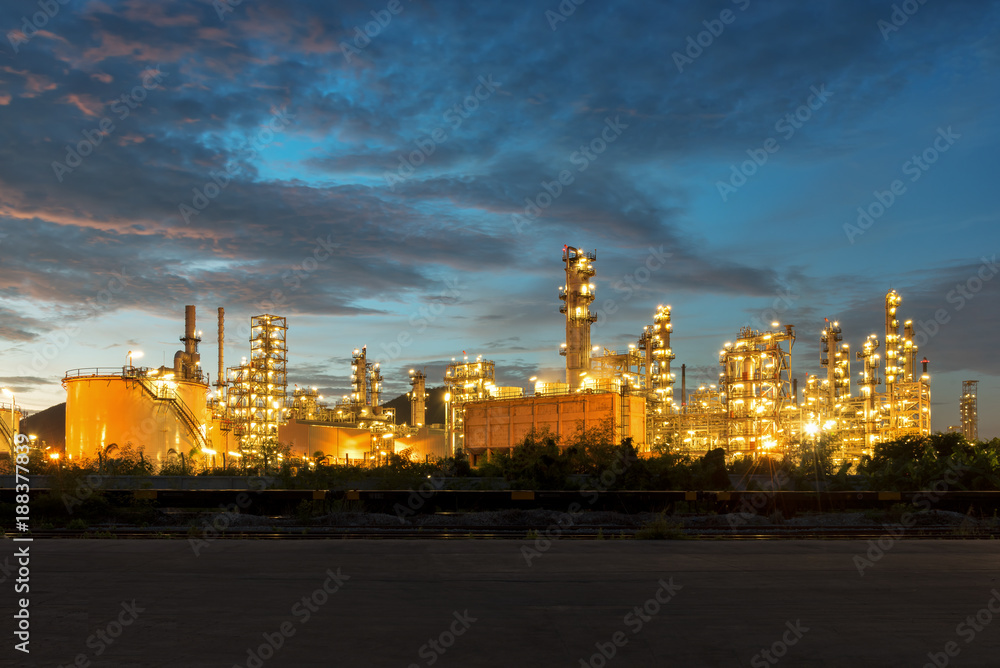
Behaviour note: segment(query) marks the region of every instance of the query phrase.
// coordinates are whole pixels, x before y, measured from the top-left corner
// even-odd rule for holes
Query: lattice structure
[[[463,447],[465,404],[475,401],[482,401],[490,398],[492,389],[495,385],[495,362],[488,360],[483,360],[480,355],[474,362],[469,362],[467,356],[462,363],[452,363],[446,369],[444,381],[447,388],[446,399],[446,432],[448,445],[452,454]]]
[[[741,329],[735,343],[727,345],[720,353],[720,363],[723,369],[722,386],[727,412],[727,446],[729,454],[754,455],[772,452],[785,441],[783,418],[787,413],[785,407],[793,404],[791,393],[791,348],[795,337],[792,325],[787,325],[784,332],[760,332],[747,327]]]
[[[654,315],[653,324],[645,326],[642,334],[638,342],[639,350],[643,357],[643,387],[647,400],[647,441],[652,446],[661,446],[670,441],[677,429],[673,392],[674,379],[670,369],[671,362],[676,358],[671,346],[672,325],[671,320],[671,307],[660,305]]]
[[[279,425],[285,422],[285,399],[287,388],[287,348],[286,343],[287,325],[286,318],[268,314],[251,317],[250,356],[241,366],[230,369],[230,386],[228,392],[228,406],[234,433],[239,439],[240,454],[251,459],[262,456],[264,447],[277,441]]]

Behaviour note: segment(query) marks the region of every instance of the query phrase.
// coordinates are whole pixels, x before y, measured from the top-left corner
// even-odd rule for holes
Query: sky
[[[433,386],[462,351],[496,361],[498,384],[528,386],[529,376],[562,381],[561,253],[565,244],[597,252],[595,343],[619,351],[635,340],[661,303],[673,307],[675,370],[687,363],[689,385],[717,380],[719,348],[743,326],[796,325],[793,366],[796,377],[819,372],[819,336],[824,317],[839,321],[854,350],[873,332],[882,337],[884,296],[890,287],[902,294],[901,316],[916,322],[921,354],[931,361],[934,430],[958,424],[961,380],[979,379],[980,437],[1000,436],[998,220],[996,156],[1000,153],[1000,4],[977,1],[765,2],[746,0],[699,2],[507,2],[190,0],[178,2],[6,0],[0,10],[0,378],[27,409],[39,410],[65,400],[61,379],[70,368],[122,366],[129,350],[143,350],[145,365],[169,364],[183,334],[184,304],[198,305],[203,366],[215,376],[215,308],[226,307],[227,367],[246,354],[249,317],[266,312],[288,317],[289,384],[316,386],[332,398],[348,392],[350,351],[363,345],[382,365],[387,398],[407,390],[407,369],[423,368]]]

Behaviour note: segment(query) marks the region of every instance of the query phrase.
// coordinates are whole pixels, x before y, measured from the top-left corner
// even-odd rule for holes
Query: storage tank
[[[195,449],[200,451],[212,447],[206,436],[208,384],[196,381],[175,380],[169,368],[164,371],[126,367],[113,369],[79,369],[68,372],[62,382],[67,392],[66,411],[66,455],[74,460],[97,457],[97,453],[113,443],[123,447],[128,441],[137,446],[144,446],[145,455],[149,460],[165,461],[170,449],[186,454]]]

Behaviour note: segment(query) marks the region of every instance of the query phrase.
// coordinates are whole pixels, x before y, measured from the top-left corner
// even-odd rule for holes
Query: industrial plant
[[[885,296],[885,332],[868,335],[853,353],[837,321],[826,320],[818,333],[821,350],[816,373],[806,375],[801,394],[791,366],[796,327],[773,322],[767,332],[744,326],[718,352],[718,382],[687,388],[686,364],[680,365],[680,380],[673,369],[671,306],[659,305],[637,339],[619,351],[591,345],[597,254],[566,245],[562,255],[566,281],[559,292],[566,336],[558,352],[565,357],[565,382],[535,382],[532,392],[496,385],[496,364],[479,356],[453,359],[444,372],[444,423],[427,425],[427,377],[421,370],[409,370],[410,420],[404,424],[384,401],[382,371],[362,346],[351,351],[351,393],[330,401],[315,388],[288,387],[288,319],[271,313],[251,317],[249,345],[237,366],[225,367],[225,311],[217,310],[217,371],[214,384],[202,366],[196,306],[186,306],[184,332],[171,366],[135,367],[131,351],[124,367],[79,369],[66,372],[66,458],[96,458],[112,445],[133,443],[158,462],[198,455],[209,466],[257,466],[283,458],[282,443],[299,462],[376,465],[397,454],[423,461],[466,452],[474,467],[516,446],[532,433],[546,433],[562,446],[582,430],[605,429],[616,442],[629,438],[640,453],[664,452],[697,455],[722,447],[729,457],[786,456],[821,442],[831,444],[835,461],[856,463],[882,441],[930,435],[931,390],[927,359],[919,360],[912,321],[900,321],[901,296],[892,289]],[[962,431],[970,439],[977,438],[976,381],[967,381],[961,399]],[[0,422],[7,438],[20,417],[12,406]]]

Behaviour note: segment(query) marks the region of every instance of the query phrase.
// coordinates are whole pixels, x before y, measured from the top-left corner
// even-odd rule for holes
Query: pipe
[[[797,406],[798,405],[797,390],[797,378],[793,378],[792,381],[793,400],[793,404]]]
[[[682,372],[681,395],[681,401],[682,411],[686,413],[686,364],[682,364],[681,368]]]

